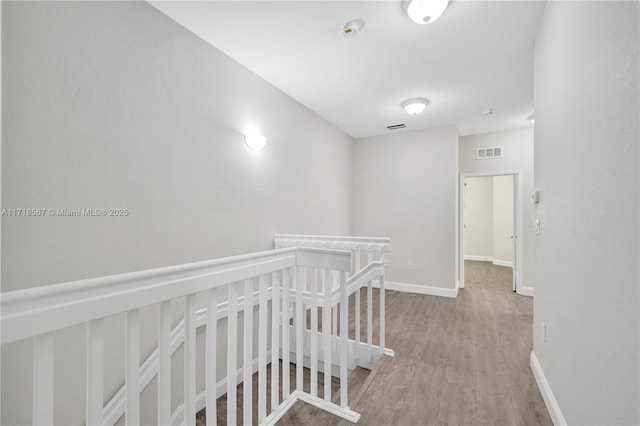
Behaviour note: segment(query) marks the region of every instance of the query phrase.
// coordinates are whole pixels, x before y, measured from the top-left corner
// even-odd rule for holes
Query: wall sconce
[[[267,140],[265,136],[255,133],[244,134],[244,139],[247,145],[251,150],[256,151],[260,151],[265,147]]]

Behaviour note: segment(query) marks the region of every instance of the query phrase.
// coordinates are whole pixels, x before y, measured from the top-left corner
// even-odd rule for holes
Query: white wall
[[[513,187],[513,176],[496,176],[492,178],[493,188],[493,255],[494,263],[504,266],[512,266],[514,249],[513,244],[513,214],[514,210]]]
[[[389,257],[387,276],[388,281],[451,289],[455,289],[456,220],[457,133],[455,127],[444,127],[419,131],[399,133],[356,140],[354,146],[353,171],[353,230],[356,235],[390,236],[392,243],[392,252]],[[407,269],[408,262],[413,262],[413,269]]]
[[[535,52],[535,93],[536,115],[535,167],[536,185],[542,192],[537,215],[541,221],[541,234],[536,240],[536,261],[537,283],[534,304],[534,351],[567,423],[586,425],[636,425],[640,423],[640,342],[639,205],[640,75],[639,71],[640,9],[638,2],[549,2],[537,38]],[[547,324],[546,342],[542,335],[542,322]]]
[[[491,260],[493,257],[493,177],[478,177],[465,179],[464,234],[464,257],[473,260]]]
[[[351,234],[351,183],[352,139],[254,74],[186,30],[144,2],[3,2],[2,25],[2,106],[2,208],[128,208],[128,217],[2,217],[2,291],[270,249],[274,233]],[[30,423],[30,345],[27,341],[2,349],[2,424]],[[84,331],[76,329],[58,342],[58,371],[75,371],[71,384],[62,384],[56,416],[58,425],[82,422]],[[109,346],[107,394],[121,379],[122,355],[118,346]],[[265,150],[258,154],[248,151],[241,134],[253,125],[270,139]],[[155,337],[143,332],[143,356]],[[72,351],[79,351],[79,356],[66,356]]]
[[[460,149],[460,173],[479,173],[522,170],[522,181],[520,187],[523,192],[523,248],[522,259],[523,287],[535,287],[536,277],[534,268],[535,250],[535,235],[532,223],[534,216],[534,207],[530,200],[530,195],[534,189],[534,134],[533,127],[514,130],[460,137],[459,143]],[[476,149],[484,147],[494,147],[499,146],[503,148],[503,157],[494,159],[476,160]],[[523,116],[524,125],[529,122]]]

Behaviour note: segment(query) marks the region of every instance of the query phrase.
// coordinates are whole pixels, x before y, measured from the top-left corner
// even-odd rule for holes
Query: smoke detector
[[[364,28],[365,24],[364,20],[359,19],[355,19],[348,22],[343,25],[341,30],[343,35],[348,38],[352,38],[357,36],[358,32]]]

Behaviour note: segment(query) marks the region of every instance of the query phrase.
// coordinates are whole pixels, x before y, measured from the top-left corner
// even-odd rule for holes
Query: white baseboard
[[[479,261],[493,262],[493,258],[490,256],[470,255],[464,255],[464,260]]]
[[[495,265],[513,268],[513,262],[494,258],[490,256],[470,255],[465,255],[463,260],[490,262]]]
[[[532,287],[523,286],[518,289],[517,293],[521,295],[527,296],[534,297],[534,288]]]
[[[385,281],[385,287],[387,290],[428,295],[452,298],[456,298],[458,293],[458,287],[454,288],[450,288],[427,286],[415,284]],[[374,288],[376,285],[376,281],[374,281]]]
[[[558,403],[543,372],[535,353],[532,350],[530,357],[530,366],[550,416],[554,426],[566,426],[567,423],[561,411]]]
[[[513,262],[511,261],[502,260],[498,259],[493,259],[492,262],[493,265],[500,266],[508,267],[513,268]]]

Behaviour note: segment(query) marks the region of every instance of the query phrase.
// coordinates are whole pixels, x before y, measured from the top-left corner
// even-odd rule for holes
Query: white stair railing
[[[352,252],[352,264],[347,285],[347,297],[354,296],[354,339],[349,339],[348,348],[348,368],[352,370],[356,366],[371,368],[381,355],[394,356],[394,350],[385,347],[385,294],[384,271],[386,254],[390,252],[391,242],[389,238],[369,237],[276,234],[274,238],[274,247],[278,249],[288,247],[302,247],[347,250]],[[373,330],[374,314],[373,292],[374,282],[379,288],[379,305],[378,309],[379,331],[378,341],[374,342]],[[337,324],[340,311],[339,302],[335,297],[331,314],[333,352],[335,353],[337,337]],[[366,319],[365,324],[366,340],[362,337],[361,328],[361,287],[366,287]],[[304,299],[304,308],[310,310],[313,324],[314,302],[310,299]],[[316,355],[315,344],[304,346],[304,352],[312,358]],[[326,343],[320,352],[325,358],[330,356]],[[335,279],[333,286],[335,292],[339,284]],[[323,318],[323,324],[329,323],[329,318]],[[307,334],[310,326],[306,325],[303,328]],[[310,341],[305,338],[305,344]],[[315,363],[311,358],[310,363]]]
[[[34,340],[33,425],[54,425],[54,350],[56,332],[68,326],[87,324],[87,369],[86,424],[108,424],[124,411],[125,424],[140,424],[140,393],[154,376],[158,377],[158,424],[194,424],[196,411],[206,406],[208,424],[214,424],[217,416],[216,398],[223,392],[227,395],[227,424],[236,425],[237,383],[244,381],[244,425],[252,422],[251,375],[255,369],[253,335],[258,333],[258,422],[273,425],[299,399],[355,422],[360,416],[349,409],[347,402],[348,336],[348,293],[371,277],[381,277],[383,264],[364,270],[347,281],[347,274],[351,269],[351,252],[298,247],[40,287],[0,294],[1,344],[27,339]],[[337,365],[340,372],[340,405],[332,403],[326,374],[324,398],[318,397],[316,385],[305,391],[302,379],[305,329],[302,314],[311,302],[320,307],[340,307],[340,328],[334,325],[331,335],[325,331],[322,336],[312,327],[312,342],[317,354],[324,352],[325,369]],[[126,365],[123,390],[103,408],[104,348],[103,319],[125,312]],[[140,367],[140,308],[156,304],[158,313],[158,348]],[[183,341],[184,367],[183,376],[184,404],[171,414],[171,355]],[[196,328],[206,324],[206,366],[204,391],[196,395]],[[184,307],[184,318],[172,332],[170,303],[180,298]],[[290,393],[289,356],[294,346],[296,359],[296,389]],[[215,376],[220,350],[227,351],[226,377],[222,380]],[[227,340],[221,348],[218,344],[218,319],[227,316]],[[271,410],[267,413],[267,365],[274,362],[272,370]],[[310,272],[323,278],[309,289],[304,287]],[[244,348],[241,366],[237,365],[237,350],[240,337]],[[244,332],[238,331],[238,316],[241,311],[245,317]],[[253,307],[257,302],[258,330],[253,327]],[[280,350],[284,367],[281,379],[277,376]],[[334,339],[339,356],[333,358],[329,339]],[[196,301],[205,299],[206,307],[196,311]],[[267,339],[268,327],[272,327],[271,342]],[[282,402],[276,391],[282,385]],[[323,317],[327,320],[329,309],[323,309]],[[317,377],[317,362],[312,373]],[[288,323],[293,311],[293,325]],[[268,316],[269,303],[273,309]]]

